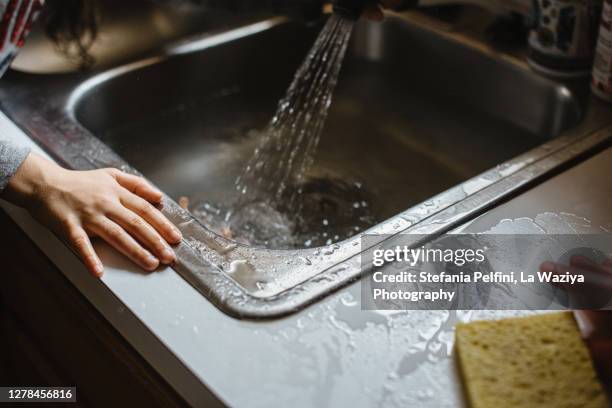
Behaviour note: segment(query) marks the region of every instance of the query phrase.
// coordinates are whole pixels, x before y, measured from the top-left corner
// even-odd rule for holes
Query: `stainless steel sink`
[[[578,121],[580,108],[566,88],[488,57],[477,51],[465,49],[396,18],[390,18],[383,24],[360,22],[357,26],[322,140],[310,176],[314,179],[338,179],[363,186],[362,194],[368,197],[375,220],[382,221],[428,198],[544,142]],[[253,138],[248,136],[251,129],[261,129],[271,117],[293,74],[317,35],[319,26],[309,28],[297,22],[276,21],[269,29],[216,47],[163,60],[135,70],[93,78],[74,97],[71,108],[80,123],[176,200],[181,196],[223,203],[234,191],[233,184],[253,149]]]
[[[167,47],[164,54],[99,73],[40,76],[12,73],[0,90],[3,110],[62,162],[74,168],[113,166],[142,173],[169,194],[164,211],[184,231],[185,241],[180,247],[176,270],[223,310],[241,317],[271,317],[289,313],[360,276],[361,233],[328,247],[273,250],[239,245],[213,233],[175,203],[181,196],[221,203],[234,193],[233,182],[252,151],[254,140],[248,130],[262,128],[272,116],[277,102],[321,27],[307,26],[278,17]],[[382,23],[358,22],[310,178],[318,180],[340,180],[349,185],[358,184],[370,203],[376,221],[366,233],[384,236],[401,232],[440,234],[488,208],[610,142],[612,118],[603,105],[593,99],[581,104],[567,86],[538,76],[523,64],[394,15]]]

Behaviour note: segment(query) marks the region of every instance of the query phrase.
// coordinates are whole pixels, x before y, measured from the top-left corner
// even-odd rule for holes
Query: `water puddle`
[[[303,248],[328,246],[361,232],[377,222],[369,207],[370,197],[358,184],[345,182],[341,180],[325,179],[310,179],[300,187],[300,202],[303,210],[296,212],[286,205],[287,201],[283,200],[276,204],[261,200],[246,202],[240,207],[235,204],[218,205],[205,201],[197,203],[189,209],[193,215],[210,228],[225,237],[249,245],[276,249]],[[231,218],[225,215],[232,210]]]

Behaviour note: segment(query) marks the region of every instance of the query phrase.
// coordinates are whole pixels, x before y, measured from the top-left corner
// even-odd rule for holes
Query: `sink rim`
[[[500,165],[508,171],[502,175],[495,169],[486,171],[384,221],[361,233],[338,244],[339,248],[325,262],[317,265],[318,272],[306,280],[273,295],[259,296],[248,292],[228,274],[203,258],[200,247],[185,239],[177,249],[178,264],[173,268],[224,312],[240,318],[273,318],[292,313],[360,277],[359,255],[367,249],[352,244],[363,235],[374,231],[383,236],[414,232],[438,235],[482,213],[498,202],[522,191],[534,182],[550,176],[553,171],[602,146],[612,140],[612,118],[598,125],[600,131],[581,134],[569,132]],[[25,90],[24,85],[41,84],[41,91],[46,90],[54,107],[45,109],[40,106],[40,116],[31,117],[36,104],[2,103],[3,110],[32,137],[60,161],[71,167],[84,169],[104,167],[117,167],[129,172],[140,174],[107,146],[94,136],[78,122],[75,113],[79,100],[96,85],[123,73],[144,67],[175,55],[201,51],[213,46],[267,29],[288,20],[284,18],[273,18],[233,30],[229,36],[225,33],[203,38],[197,46],[177,49],[161,56],[154,57],[89,75],[78,74],[66,76],[69,80],[60,87],[64,91],[56,95],[57,87],[51,86],[45,89],[43,77],[20,74],[16,81],[17,93],[23,98],[31,97],[31,90]],[[163,211],[182,231],[185,237],[193,237],[209,246],[218,245],[222,248],[235,244],[207,229],[188,212],[180,208],[176,202],[166,196]],[[299,254],[313,251],[313,248],[293,250],[274,250],[254,248],[258,254],[280,255],[276,261],[279,265]],[[470,183],[488,181],[469,193],[464,190]],[[395,223],[404,224],[401,229],[392,228]],[[36,103],[50,102],[39,95],[43,100]],[[407,224],[406,219],[411,217],[413,222]],[[319,280],[324,275],[331,279]],[[232,296],[222,296],[226,291]],[[7,92],[14,92],[9,85]]]

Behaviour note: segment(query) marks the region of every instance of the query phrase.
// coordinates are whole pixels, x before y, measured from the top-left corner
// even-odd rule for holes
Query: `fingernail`
[[[162,254],[165,260],[169,261],[167,262],[172,262],[176,260],[176,258],[175,254],[171,249],[167,248],[165,248],[162,252]]]
[[[101,277],[102,276],[104,272],[104,268],[102,264],[100,263],[96,263],[95,267],[94,267],[96,275],[99,277]]]
[[[179,241],[182,240],[182,235],[180,231],[175,227],[173,227],[172,233],[172,237],[175,241]]]
[[[159,260],[152,255],[149,254],[146,261],[149,267],[153,269],[157,267],[159,264]]]

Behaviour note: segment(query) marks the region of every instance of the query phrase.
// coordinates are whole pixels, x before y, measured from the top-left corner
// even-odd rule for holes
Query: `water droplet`
[[[334,253],[335,249],[333,246],[327,246],[329,247],[325,247],[322,251],[323,255],[330,255]],[[330,242],[331,244],[331,240],[327,240]]]
[[[312,261],[309,258],[301,256],[298,258],[307,265],[312,265]]]

